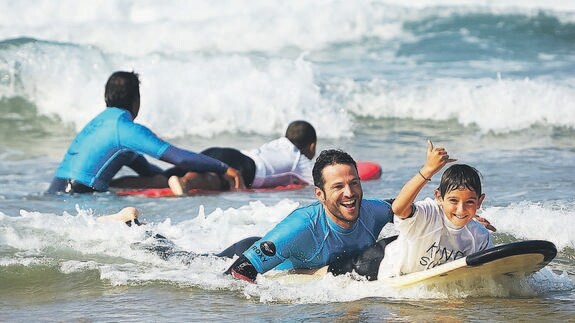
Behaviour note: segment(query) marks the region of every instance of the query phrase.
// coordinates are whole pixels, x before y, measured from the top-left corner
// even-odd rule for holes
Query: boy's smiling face
[[[475,216],[477,211],[480,207],[485,197],[485,193],[478,196],[476,192],[467,188],[459,188],[446,193],[444,197],[442,198],[438,190],[435,191],[435,197],[438,204],[440,205],[449,221],[456,227],[460,228],[466,225]]]

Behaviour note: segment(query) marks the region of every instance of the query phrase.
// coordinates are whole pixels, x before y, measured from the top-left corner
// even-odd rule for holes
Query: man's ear
[[[314,193],[319,201],[323,203],[325,200],[325,195],[322,189],[316,186],[314,186]]]

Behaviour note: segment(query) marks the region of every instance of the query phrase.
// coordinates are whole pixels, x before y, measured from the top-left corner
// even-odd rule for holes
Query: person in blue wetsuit
[[[264,273],[272,269],[284,270],[291,269],[311,270],[320,268],[332,263],[337,263],[339,259],[347,259],[374,245],[383,227],[392,220],[393,214],[390,201],[363,198],[363,192],[355,161],[350,155],[340,150],[326,150],[321,152],[316,161],[312,171],[315,186],[314,191],[318,201],[308,206],[296,209],[263,237],[251,245],[230,267],[226,272],[234,277],[252,282],[256,279],[258,273]],[[336,267],[335,272],[340,270]]]
[[[178,148],[159,138],[149,128],[133,122],[138,114],[140,105],[139,79],[137,73],[118,71],[110,76],[105,87],[105,99],[107,108],[87,124],[76,137],[71,144],[55,174],[54,178],[48,190],[49,193],[83,193],[108,190],[111,180],[123,166],[128,166],[140,176],[132,183],[132,187],[166,187],[168,178],[163,175],[162,169],[148,162],[143,154],[172,164],[187,171],[204,172],[211,172],[219,174],[228,181],[233,189],[245,188],[240,172],[224,163],[210,157]]]

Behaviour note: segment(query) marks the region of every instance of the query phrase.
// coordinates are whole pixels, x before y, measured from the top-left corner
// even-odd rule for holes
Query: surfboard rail
[[[459,280],[502,277],[527,276],[536,272],[546,266],[557,255],[557,249],[553,243],[543,240],[526,240],[497,246],[441,265],[427,270],[394,277],[378,277],[378,280],[390,286],[398,288],[408,287],[418,284],[427,284],[446,283]]]
[[[541,263],[542,267],[546,266],[552,259],[554,259],[557,253],[557,249],[553,243],[545,240],[528,240],[526,241],[522,241],[501,245],[475,253],[466,257],[466,262],[468,266],[478,266],[501,258],[519,255],[530,254],[539,254],[543,255],[543,260]]]

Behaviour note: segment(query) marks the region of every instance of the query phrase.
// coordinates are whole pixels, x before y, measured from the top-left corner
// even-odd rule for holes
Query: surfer
[[[314,127],[306,121],[298,120],[290,123],[286,130],[285,136],[266,143],[257,149],[241,151],[233,148],[221,147],[214,147],[203,150],[202,154],[209,156],[227,164],[241,172],[246,187],[253,188],[262,188],[282,186],[293,184],[313,184],[312,174],[313,162],[316,151],[317,136]],[[175,167],[165,171],[164,175],[169,178],[169,186],[175,195],[183,195],[191,189],[196,188],[229,191],[228,181],[219,174],[209,173],[187,172],[179,167]],[[115,180],[113,185],[118,186],[122,185],[122,179]]]
[[[485,226],[473,220],[485,197],[482,188],[479,172],[473,167],[463,164],[455,164],[446,169],[443,174],[438,188],[434,191],[435,199],[427,198],[421,201],[413,202],[418,194],[436,173],[447,164],[457,160],[450,157],[445,149],[434,147],[432,141],[427,142],[427,160],[423,166],[403,187],[397,196],[392,206],[395,216],[395,223],[399,233],[398,239],[386,247],[386,255],[383,259],[379,272],[394,275],[398,275],[425,270],[494,246],[488,230]]]
[[[375,243],[383,227],[392,220],[391,202],[377,199],[363,199],[363,192],[355,161],[350,155],[340,150],[325,150],[320,153],[313,167],[314,192],[318,201],[310,205],[296,209],[259,240],[255,241],[229,268],[226,272],[236,278],[254,282],[258,274],[262,274],[272,269],[285,270],[294,269],[310,273],[335,261],[340,257],[355,254],[367,248]]]
[[[140,94],[138,73],[118,71],[110,76],[105,87],[105,100],[107,108],[87,124],[72,142],[56,172],[48,192],[83,193],[108,190],[112,178],[124,166],[128,166],[140,176],[135,180],[140,187],[166,187],[168,179],[162,173],[162,169],[148,162],[143,154],[165,161],[187,171],[216,173],[226,180],[233,189],[245,188],[240,172],[224,163],[208,156],[181,149],[157,137],[150,129],[133,121],[137,117],[140,107]]]
[[[455,164],[446,169],[434,194],[435,199],[427,198],[421,201],[413,202],[418,194],[437,172],[447,164],[457,160],[450,157],[444,148],[434,147],[432,142],[428,141],[426,163],[403,187],[392,204],[395,225],[400,234],[395,241],[380,241],[355,258],[342,259],[338,264],[332,264],[341,272],[349,272],[358,268],[365,272],[378,273],[368,278],[373,280],[384,275],[391,277],[426,270],[492,247],[493,243],[488,230],[495,231],[494,227],[485,219],[476,215],[486,195],[482,192],[480,173],[473,167],[463,164]]]

